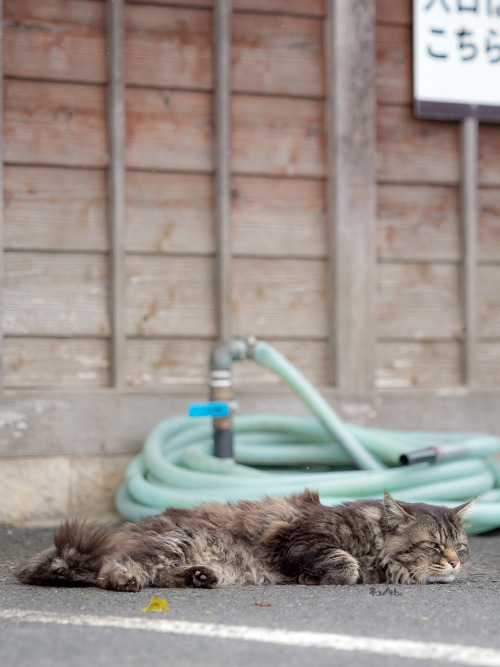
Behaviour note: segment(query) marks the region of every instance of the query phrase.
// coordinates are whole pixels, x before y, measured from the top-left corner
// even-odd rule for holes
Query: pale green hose
[[[315,416],[305,417],[260,414],[233,417],[236,463],[212,457],[212,423],[210,419],[194,420],[184,416],[173,417],[158,424],[147,437],[143,451],[130,464],[116,500],[118,510],[124,518],[134,521],[143,516],[157,514],[167,507],[192,507],[201,502],[233,502],[244,498],[257,500],[266,496],[295,494],[307,488],[318,491],[323,504],[331,505],[359,498],[378,498],[387,489],[403,500],[454,506],[477,495],[478,500],[468,513],[469,533],[483,532],[500,526],[500,464],[486,457],[500,453],[500,439],[488,436],[441,433],[391,431],[344,424],[317,390],[273,346],[260,342],[255,346],[254,359],[279,375],[304,402]],[[470,444],[468,454],[458,461],[400,467],[398,463],[400,454],[434,445],[443,446],[458,442]]]

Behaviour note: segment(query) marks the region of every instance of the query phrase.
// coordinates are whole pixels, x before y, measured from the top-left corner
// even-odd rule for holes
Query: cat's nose
[[[454,568],[456,568],[460,563],[459,559],[455,551],[450,552],[449,550],[448,552],[444,554],[449,564]]]

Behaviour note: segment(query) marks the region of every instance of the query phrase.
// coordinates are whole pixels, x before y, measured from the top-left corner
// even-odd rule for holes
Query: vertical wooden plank
[[[376,115],[375,96],[375,4],[370,0],[328,0],[325,47],[328,79],[328,169],[329,173],[328,200],[330,233],[331,340],[332,379],[338,386],[341,396],[353,398],[367,397],[373,392],[375,344],[374,307],[376,207],[375,136]]]
[[[2,31],[0,31],[0,394],[1,396],[4,383],[4,368],[3,359],[4,355],[3,334],[3,286],[4,266],[3,259],[4,247],[3,228],[4,206],[3,169],[3,38]],[[3,0],[0,0],[0,16],[3,17]]]
[[[124,91],[124,0],[108,0],[107,5],[108,48],[107,53],[108,85],[108,125],[109,171],[108,215],[110,236],[111,286],[112,354],[112,383],[115,388],[122,388],[125,383],[126,332],[125,325],[125,247],[124,220],[125,192],[125,158],[124,154],[125,126]]]
[[[465,349],[464,372],[464,381],[470,388],[476,384],[477,359],[477,309],[476,305],[477,283],[478,237],[478,122],[476,118],[468,117],[461,122],[461,192],[464,250],[464,274],[463,278],[464,290]]]
[[[231,250],[230,227],[231,205],[230,172],[231,168],[230,151],[230,69],[231,47],[231,22],[232,0],[217,0],[214,5],[214,49],[215,143],[215,206],[217,247],[216,288],[218,313],[217,317],[219,338],[223,340],[229,339],[232,334],[231,311]]]

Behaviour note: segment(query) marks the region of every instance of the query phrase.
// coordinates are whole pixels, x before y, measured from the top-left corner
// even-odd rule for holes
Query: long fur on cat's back
[[[461,518],[468,504],[452,509],[423,504],[398,502],[386,493],[383,500],[362,500],[333,507],[322,506],[317,493],[308,491],[288,498],[277,497],[256,501],[241,501],[236,504],[205,504],[192,509],[167,509],[160,515],[144,518],[135,524],[127,523],[116,532],[80,519],[64,522],[54,540],[54,546],[36,555],[16,569],[16,576],[24,584],[59,585],[78,582],[121,591],[140,591],[144,586],[213,588],[233,584],[301,584],[420,583],[453,581],[468,557],[467,539]]]

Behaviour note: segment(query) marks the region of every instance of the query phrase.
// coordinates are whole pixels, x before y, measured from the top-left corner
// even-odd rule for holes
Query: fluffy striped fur
[[[120,591],[140,591],[144,586],[213,588],[234,584],[314,584],[318,585],[370,583],[405,584],[453,581],[468,558],[467,540],[461,517],[468,504],[452,509],[417,503],[396,502],[387,492],[383,501],[362,500],[335,507],[321,506],[317,493],[307,492],[287,498],[268,498],[260,502],[240,501],[236,505],[206,504],[191,510],[169,508],[159,515],[142,519],[136,524],[126,524],[117,532],[77,519],[64,523],[54,539],[54,546],[38,554],[17,568],[16,576],[22,583],[44,585],[89,584]]]

